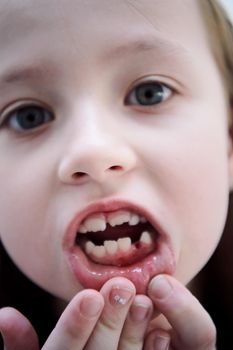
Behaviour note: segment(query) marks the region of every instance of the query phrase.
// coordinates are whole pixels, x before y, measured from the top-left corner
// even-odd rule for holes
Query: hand
[[[212,350],[216,349],[215,345],[216,341],[216,329],[209,315],[194,296],[179,282],[170,276],[164,276],[160,275],[152,279],[148,289],[148,295],[153,301],[156,309],[164,316],[171,326],[170,329],[158,329],[158,323],[155,323],[145,342],[144,350]]]
[[[147,296],[141,295],[135,296],[135,287],[130,281],[124,278],[113,278],[107,282],[102,288],[100,292],[93,290],[84,290],[77,294],[71,301],[61,316],[57,324],[44,345],[42,350],[101,350],[105,349],[112,350],[142,350],[146,331],[152,314],[152,302]],[[11,308],[3,308],[0,312],[0,330],[3,336],[5,347],[6,350],[39,350],[39,345],[36,333],[32,326],[26,318],[16,310]]]

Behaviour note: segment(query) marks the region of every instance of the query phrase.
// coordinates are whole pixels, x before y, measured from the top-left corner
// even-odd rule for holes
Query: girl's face
[[[144,292],[151,277],[163,272],[172,274],[186,284],[201,268],[215,249],[224,226],[227,211],[230,182],[229,167],[231,160],[231,148],[228,136],[227,104],[220,75],[208,43],[206,32],[196,0],[145,0],[129,1],[95,0],[1,1],[0,40],[1,53],[0,66],[0,175],[1,185],[0,208],[0,232],[2,241],[12,258],[25,274],[45,289],[67,300],[84,287],[98,288],[112,276],[120,275],[130,278],[136,285],[138,292]],[[144,218],[139,223],[137,215]]]

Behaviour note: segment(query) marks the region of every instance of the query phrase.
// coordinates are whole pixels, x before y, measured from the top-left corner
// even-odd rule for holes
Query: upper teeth
[[[131,226],[136,225],[140,222],[145,223],[146,219],[134,213],[127,211],[126,211],[121,210],[116,212],[105,215],[101,213],[91,214],[88,218],[83,221],[79,228],[79,233],[86,234],[84,233],[91,232],[103,231],[106,229],[107,223],[111,226],[113,227],[127,223]]]

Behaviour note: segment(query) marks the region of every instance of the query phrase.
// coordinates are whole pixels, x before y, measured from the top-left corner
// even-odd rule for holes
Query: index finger
[[[44,345],[42,350],[82,350],[87,342],[98,320],[102,310],[104,306],[104,302],[103,298],[100,293],[94,290],[88,290],[88,289],[80,292],[72,299],[61,316],[57,324]]]
[[[172,326],[173,332],[172,344],[174,344],[175,349],[184,350],[214,350],[216,341],[216,329],[209,315],[196,298],[179,282],[171,276],[160,275],[155,277],[150,283],[148,293],[159,311],[164,315]]]

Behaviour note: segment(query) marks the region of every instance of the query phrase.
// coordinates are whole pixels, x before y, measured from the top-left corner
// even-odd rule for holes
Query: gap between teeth
[[[127,211],[116,211],[118,212],[111,213],[107,215],[107,219],[102,213],[94,214],[89,217],[83,221],[79,228],[78,232],[82,234],[84,234],[88,232],[92,232],[103,231],[106,229],[107,225],[108,224],[113,227],[127,223],[131,226],[134,226],[140,223],[146,223],[147,221],[145,218],[138,215],[134,213],[131,213]]]
[[[85,251],[88,255],[92,255],[96,257],[101,258],[107,255],[114,255],[119,252],[124,252],[124,253],[128,252],[131,248],[132,244],[131,238],[130,237],[126,237],[124,238],[119,238],[117,241],[113,240],[105,240],[103,245],[98,246],[93,243],[94,242],[88,241],[86,242],[84,247]],[[145,244],[150,245],[154,242],[153,241],[151,233],[144,231],[141,235],[139,241]]]

